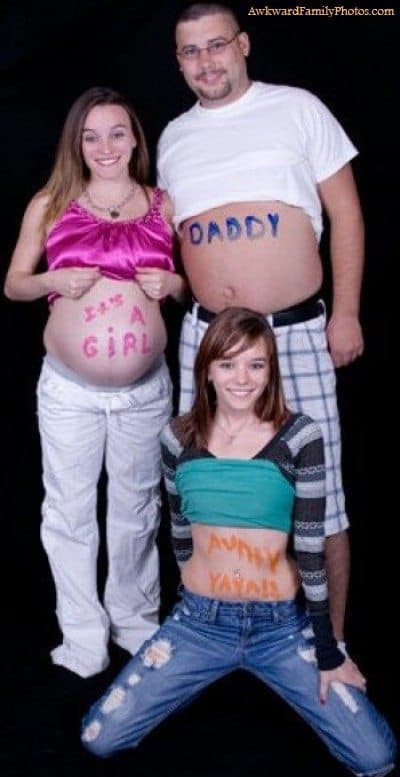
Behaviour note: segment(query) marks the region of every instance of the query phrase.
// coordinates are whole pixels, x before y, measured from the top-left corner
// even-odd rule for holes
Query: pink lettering
[[[109,298],[109,302],[116,307],[119,307],[123,305],[124,300],[123,295],[119,293]]]
[[[134,353],[139,353],[143,355],[151,354],[152,350],[148,341],[148,336],[145,332],[140,335],[136,335],[132,332],[128,331],[121,335],[122,341],[122,354],[125,358]],[[108,335],[105,347],[106,348],[108,360],[121,353],[121,348],[118,334],[118,341],[115,335],[113,326],[107,328]],[[96,357],[99,353],[99,341],[98,337],[94,335],[90,335],[83,340],[82,347],[84,354],[89,358]]]
[[[136,353],[136,336],[130,332],[126,332],[123,336],[123,354],[125,357],[128,356],[129,351],[131,350]]]
[[[142,354],[146,354],[151,353],[151,347],[149,346],[147,337],[147,333],[142,333],[141,340],[141,352]]]
[[[134,305],[132,311],[130,321],[131,325],[137,321],[143,325],[145,325],[145,321],[141,310],[137,305]]]
[[[112,332],[113,334],[113,327],[108,327],[108,331],[110,334],[108,341],[108,358],[112,358],[116,353],[115,339],[114,338]]]
[[[89,322],[94,319],[96,315],[94,306],[89,306],[84,309],[85,322]]]
[[[98,338],[92,335],[85,338],[83,342],[83,351],[86,357],[89,358],[95,357],[98,353],[98,349],[95,347],[98,342]]]

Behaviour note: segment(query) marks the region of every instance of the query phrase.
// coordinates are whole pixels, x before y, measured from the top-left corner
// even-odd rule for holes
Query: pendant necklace
[[[229,439],[229,443],[233,443],[233,442],[239,435],[249,422],[249,419],[247,418],[244,423],[240,425],[238,429],[234,432],[230,432],[218,421],[214,417],[214,421],[215,425],[219,427],[225,434]]]
[[[99,212],[108,213],[111,218],[115,219],[119,218],[121,210],[124,206],[132,197],[136,189],[136,183],[131,188],[128,193],[121,202],[112,204],[112,205],[105,207],[100,206],[95,204],[92,199],[87,188],[83,191],[83,195],[91,207]]]

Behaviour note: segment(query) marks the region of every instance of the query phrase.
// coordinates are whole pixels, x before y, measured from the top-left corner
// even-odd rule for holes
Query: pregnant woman
[[[52,661],[85,678],[108,666],[108,637],[132,654],[157,628],[159,597],[158,555],[155,541],[159,521],[160,433],[171,413],[171,386],[164,355],[166,333],[159,303],[167,294],[178,298],[183,294],[184,280],[174,272],[171,202],[163,191],[147,187],[148,154],[143,131],[132,106],[114,90],[95,87],[84,92],[72,106],[65,121],[52,174],[44,188],[34,196],[26,211],[5,283],[5,293],[10,299],[27,301],[48,296],[50,313],[44,334],[45,356],[38,386],[38,410],[43,462],[44,499],[41,535],[55,581],[57,615],[63,641],[52,652]],[[96,512],[97,486],[104,460],[108,478],[107,511],[108,568],[103,605],[99,600],[97,584],[98,529]],[[37,271],[42,254],[47,255],[47,267],[42,273]]]

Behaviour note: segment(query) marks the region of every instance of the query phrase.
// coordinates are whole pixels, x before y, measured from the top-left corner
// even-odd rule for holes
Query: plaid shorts
[[[324,440],[326,472],[326,506],[325,529],[326,536],[337,533],[347,528],[349,524],[346,514],[341,472],[341,437],[336,392],[336,376],[328,349],[326,335],[326,315],[322,314],[307,321],[286,326],[273,327],[278,349],[280,367],[286,401],[293,411],[307,414],[319,424]],[[194,303],[191,313],[187,312],[183,320],[179,350],[180,374],[180,393],[179,414],[190,411],[194,398],[194,385],[193,372],[195,357],[199,346],[208,324],[197,318],[198,303]]]

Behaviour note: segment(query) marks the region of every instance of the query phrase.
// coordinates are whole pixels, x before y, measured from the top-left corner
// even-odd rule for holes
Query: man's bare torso
[[[182,258],[193,294],[198,301],[209,310],[217,312],[231,305],[242,305],[267,313],[286,308],[307,298],[319,289],[322,279],[322,270],[316,237],[309,218],[301,209],[277,201],[231,203],[212,209],[186,220],[180,230]]]

